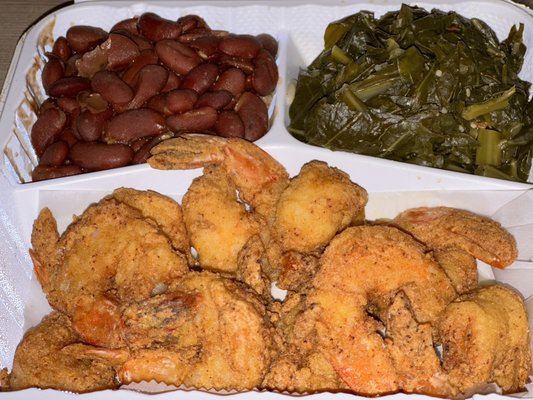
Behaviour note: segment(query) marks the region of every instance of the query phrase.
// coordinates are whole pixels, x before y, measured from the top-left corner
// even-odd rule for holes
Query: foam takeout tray
[[[0,325],[0,367],[11,367],[14,351],[24,331],[37,323],[50,309],[34,277],[28,251],[33,221],[42,207],[49,206],[58,220],[60,232],[70,222],[73,215],[81,213],[89,204],[121,186],[155,190],[180,200],[191,181],[200,171],[160,171],[151,169],[148,165],[139,165],[40,182],[28,183],[36,157],[29,143],[28,133],[35,119],[34,106],[45,99],[39,77],[45,60],[44,52],[50,49],[53,40],[64,33],[71,25],[93,25],[108,29],[119,20],[150,11],[173,20],[187,14],[198,14],[213,28],[248,34],[269,33],[279,40],[278,66],[281,76],[270,109],[272,129],[257,143],[285,165],[291,175],[297,174],[301,165],[312,159],[320,159],[349,173],[352,180],[370,191],[367,218],[391,217],[408,207],[428,205],[449,205],[500,217],[519,235],[519,244],[533,242],[533,221],[522,218],[521,210],[533,209],[530,185],[445,171],[341,152],[334,152],[304,144],[291,137],[286,129],[288,105],[291,93],[291,81],[296,78],[299,68],[307,65],[322,49],[324,31],[328,23],[361,10],[373,10],[377,17],[387,11],[398,9],[402,1],[388,0],[348,1],[204,1],[159,1],[155,2],[109,1],[80,2],[54,11],[29,29],[18,43],[0,99],[3,108],[0,117],[0,307],[3,321]],[[477,17],[487,22],[502,40],[513,24],[525,24],[524,40],[528,48],[521,77],[533,82],[533,11],[507,0],[460,1],[452,0],[445,2],[421,1],[413,4],[429,9],[455,10],[467,17]],[[525,260],[504,271],[494,271],[485,265],[480,268],[482,279],[495,279],[515,286],[526,297],[533,295],[533,267]],[[26,391],[0,394],[0,399],[45,398],[140,398],[146,395],[123,391],[107,392],[79,395],[33,389]],[[279,394],[254,392],[235,396],[239,398],[287,398]],[[179,397],[196,399],[215,396],[197,391],[185,391]],[[519,218],[509,218],[509,209],[519,210]],[[317,399],[329,398],[332,394],[319,394],[310,398]],[[156,395],[164,399],[176,397],[169,393]],[[336,394],[335,398],[355,398],[351,395]]]

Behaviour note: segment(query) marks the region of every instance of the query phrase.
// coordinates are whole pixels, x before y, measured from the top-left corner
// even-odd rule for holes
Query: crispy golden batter
[[[274,302],[272,315],[276,330],[275,338],[277,347],[275,357],[261,387],[294,393],[311,393],[327,391],[332,392],[344,391],[349,393],[349,388],[337,373],[321,350],[316,327],[316,320],[319,310],[315,307],[307,307],[305,296],[297,293],[291,293],[283,303]]]
[[[477,258],[495,267],[504,268],[512,263],[518,257],[515,238],[495,221],[468,211],[446,207],[421,207],[404,211],[394,218],[393,223],[412,234],[416,238],[432,249],[457,247],[462,249]]]
[[[320,270],[316,275],[307,302],[320,309],[317,328],[320,345],[337,372],[355,393],[369,395],[378,395],[402,390],[400,376],[379,332],[383,327],[387,311],[397,292],[401,290],[409,301],[415,318],[420,323],[431,323],[455,296],[455,292],[444,272],[419,243],[410,236],[393,227],[381,226],[361,226],[348,228],[333,239],[320,260]]]
[[[202,268],[213,271],[236,273],[238,255],[252,236],[260,234],[262,229],[260,219],[253,213],[247,211],[245,205],[237,201],[236,187],[221,168],[212,166],[204,168],[204,174],[193,181],[185,195],[182,202],[186,227],[190,233],[191,241],[198,254],[198,261]]]
[[[478,275],[477,266],[475,258],[460,248],[442,248],[440,249],[436,249],[433,253],[436,260],[441,266],[450,280],[454,288],[458,294],[463,294],[475,289],[478,284]]]
[[[477,288],[474,292],[461,296],[448,306],[435,325],[437,340],[443,344],[443,366],[449,376],[451,383],[462,393],[478,385],[495,382],[506,392],[515,392],[524,388],[531,370],[531,351],[529,339],[529,331],[526,311],[521,297],[511,288],[496,285]]]
[[[366,190],[351,182],[348,175],[336,168],[330,167],[324,162],[314,160],[304,165],[297,176],[292,179],[288,187],[281,195],[276,212],[276,218],[273,228],[273,236],[280,244],[283,251],[296,251],[304,253],[310,253],[326,245],[339,232],[348,226],[364,223],[364,208],[368,199]]]
[[[107,198],[89,208],[69,226],[63,235],[59,238],[54,218],[48,210],[43,210],[36,221],[32,237],[32,252],[36,274],[50,303],[54,308],[67,314],[72,318],[75,329],[88,343],[116,347],[123,344],[119,317],[120,303],[146,299],[151,295],[163,292],[174,280],[188,272],[186,257],[173,249],[170,240],[151,218],[145,218],[138,210],[111,198]],[[46,238],[50,238],[50,244],[46,244]]]
[[[118,382],[115,378],[115,370],[108,364],[101,360],[84,357],[78,359],[75,354],[64,350],[67,346],[77,343],[81,340],[72,328],[67,316],[54,312],[43,319],[39,325],[27,331],[17,349],[15,354],[12,371],[10,377],[10,389],[15,390],[33,387],[48,388],[78,392],[84,392],[114,388],[118,388]]]
[[[168,384],[210,389],[242,390],[255,388],[260,384],[270,363],[272,334],[264,306],[252,292],[232,281],[207,272],[193,273],[176,282],[171,291],[126,308],[123,315],[127,341],[131,354],[120,370],[119,376],[122,383],[154,380]]]

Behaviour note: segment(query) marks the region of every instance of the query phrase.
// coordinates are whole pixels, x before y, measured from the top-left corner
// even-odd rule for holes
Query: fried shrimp
[[[296,286],[300,286],[306,281],[313,264],[312,259],[308,255],[319,254],[336,234],[349,226],[363,223],[365,218],[364,209],[368,200],[367,191],[351,181],[347,174],[320,161],[315,160],[303,165],[298,175],[291,180],[286,190],[282,193],[276,209],[276,217],[272,229],[273,240],[278,244],[283,258],[278,284],[282,288],[286,289]]]
[[[73,329],[67,316],[54,312],[47,316],[36,326],[27,331],[16,350],[9,382],[11,390],[19,390],[32,387],[47,388],[77,392],[86,392],[98,390],[117,388],[119,384],[113,367],[102,360],[88,357],[84,354],[80,359],[70,351],[64,351],[68,346],[78,343],[80,339]]]
[[[513,236],[494,220],[478,215],[469,211],[446,207],[421,207],[404,211],[392,220],[394,224],[409,232],[416,238],[432,249],[455,248],[460,248],[480,260],[497,268],[504,268],[510,265],[517,257],[517,251],[516,242]]]
[[[122,328],[119,317],[121,304],[133,301],[141,301],[155,294],[164,292],[171,283],[188,271],[187,257],[172,247],[172,242],[151,218],[145,218],[139,210],[109,197],[89,207],[59,236],[55,219],[48,209],[43,209],[35,222],[32,237],[32,257],[37,277],[52,307],[66,314],[72,319],[73,327],[83,340],[91,344],[118,347],[123,345]]]
[[[248,204],[270,224],[272,223],[277,203],[281,194],[288,185],[288,174],[283,166],[267,153],[256,145],[243,139],[235,138],[224,138],[202,134],[190,134],[167,140],[151,149],[152,156],[147,160],[151,167],[158,169],[190,169],[215,165],[222,167],[239,192],[240,198]]]
[[[321,347],[336,371],[355,393],[369,395],[375,395],[395,392],[402,389],[402,382],[391,357],[379,332],[383,330],[387,311],[397,293],[402,291],[410,303],[413,314],[418,323],[432,323],[455,296],[455,292],[443,271],[426,250],[409,235],[393,227],[381,226],[361,226],[348,228],[333,239],[320,260],[320,268],[313,281],[313,286],[306,301],[321,310],[317,322],[317,330]]]
[[[245,390],[258,387],[269,366],[272,348],[270,327],[265,308],[256,295],[234,281],[205,271],[190,273],[176,283],[170,291],[138,303],[133,303],[124,310],[123,317],[128,348],[124,363],[119,367],[118,376],[123,384],[152,380],[172,385],[209,389]],[[97,352],[99,356],[111,361],[124,356],[124,349],[104,351]]]
[[[497,285],[492,285],[479,288],[472,292],[458,298],[448,306],[435,325],[437,339],[443,346],[443,366],[449,377],[450,383],[454,385],[459,392],[465,392],[476,386],[493,382],[499,385],[504,392],[515,392],[524,388],[531,370],[531,350],[529,340],[529,331],[526,311],[520,295],[510,288]]]

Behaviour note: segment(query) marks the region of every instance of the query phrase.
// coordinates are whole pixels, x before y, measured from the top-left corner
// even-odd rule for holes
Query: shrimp
[[[145,217],[140,210],[117,200],[111,195],[86,209],[60,237],[55,219],[49,209],[43,209],[34,223],[31,254],[36,275],[52,307],[66,314],[71,318],[74,329],[85,342],[92,344],[119,348],[124,345],[123,328],[120,321],[121,305],[128,302],[143,300],[155,294],[164,292],[173,281],[188,272],[187,256],[172,246],[172,242],[179,242],[173,229],[167,233],[153,218]],[[136,192],[137,202],[148,201],[179,206],[168,198],[150,193]],[[180,213],[171,217],[174,222],[179,223]],[[166,224],[174,225],[167,219]]]
[[[463,393],[476,386],[494,382],[506,393],[516,392],[525,388],[531,369],[531,358],[530,335],[524,302],[518,293],[511,288],[498,285],[489,285],[477,289],[458,298],[447,307],[435,324],[436,340],[443,345],[443,367],[448,375],[451,383]]]
[[[517,250],[515,238],[497,222],[489,218],[464,210],[447,207],[421,207],[404,211],[391,221],[396,225],[409,232],[417,239],[432,249],[455,248],[462,249],[476,258],[497,268],[505,268],[514,262],[517,257]]]
[[[379,332],[384,330],[387,312],[397,293],[403,292],[410,304],[413,315],[418,323],[432,323],[456,295],[445,273],[422,245],[417,242],[409,235],[393,227],[368,225],[347,228],[333,239],[320,259],[320,269],[314,278],[312,288],[307,297],[307,304],[320,309],[316,328],[322,350],[339,375],[355,393],[367,395],[377,395],[395,392],[408,387],[397,370],[383,338]],[[430,377],[427,386],[440,385],[439,381]],[[437,393],[445,390],[439,386],[433,389]]]
[[[364,223],[365,217],[364,211],[368,198],[366,190],[351,181],[346,173],[323,162],[315,160],[303,165],[298,175],[291,180],[286,190],[282,193],[276,209],[276,218],[272,230],[273,241],[277,243],[283,256],[280,275],[278,281],[278,286],[285,289],[301,286],[303,282],[308,282],[309,271],[313,271],[312,255],[319,255],[324,248],[337,233],[350,226]]]
[[[66,349],[79,343],[80,338],[74,331],[68,317],[55,311],[48,315],[36,326],[27,331],[16,350],[13,363],[13,368],[9,376],[9,385],[11,390],[19,390],[32,387],[46,388],[76,392],[85,392],[118,388],[119,384],[113,366],[97,357],[86,357],[87,347],[83,346],[83,352],[77,353]]]
[[[116,363],[119,380],[123,384],[153,380],[170,385],[221,390],[250,390],[259,386],[270,364],[272,347],[271,336],[271,327],[267,317],[265,307],[256,295],[237,282],[206,271],[190,273],[178,280],[168,292],[137,303],[131,303],[123,311],[123,322],[125,326],[127,347],[122,349],[89,349],[88,356],[101,358],[109,363]]]
[[[147,160],[150,166],[157,169],[190,169],[215,165],[221,166],[239,192],[241,199],[247,203],[270,224],[273,220],[277,203],[281,194],[288,185],[288,174],[285,168],[271,156],[256,145],[243,139],[235,138],[224,138],[202,134],[188,134],[188,135],[167,140],[156,146],[151,150],[152,156]]]

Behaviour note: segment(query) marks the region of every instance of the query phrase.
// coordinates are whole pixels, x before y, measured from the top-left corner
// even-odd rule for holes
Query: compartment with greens
[[[313,145],[445,169],[520,181],[528,180],[533,152],[533,103],[529,97],[530,83],[519,78],[526,47],[522,39],[524,25],[513,26],[506,39],[500,42],[492,29],[480,19],[468,19],[455,12],[431,11],[403,5],[400,10],[388,13],[377,20],[372,12],[362,11],[329,24],[324,35],[324,49],[310,65],[299,72],[294,99],[289,110],[289,131],[298,139]]]

